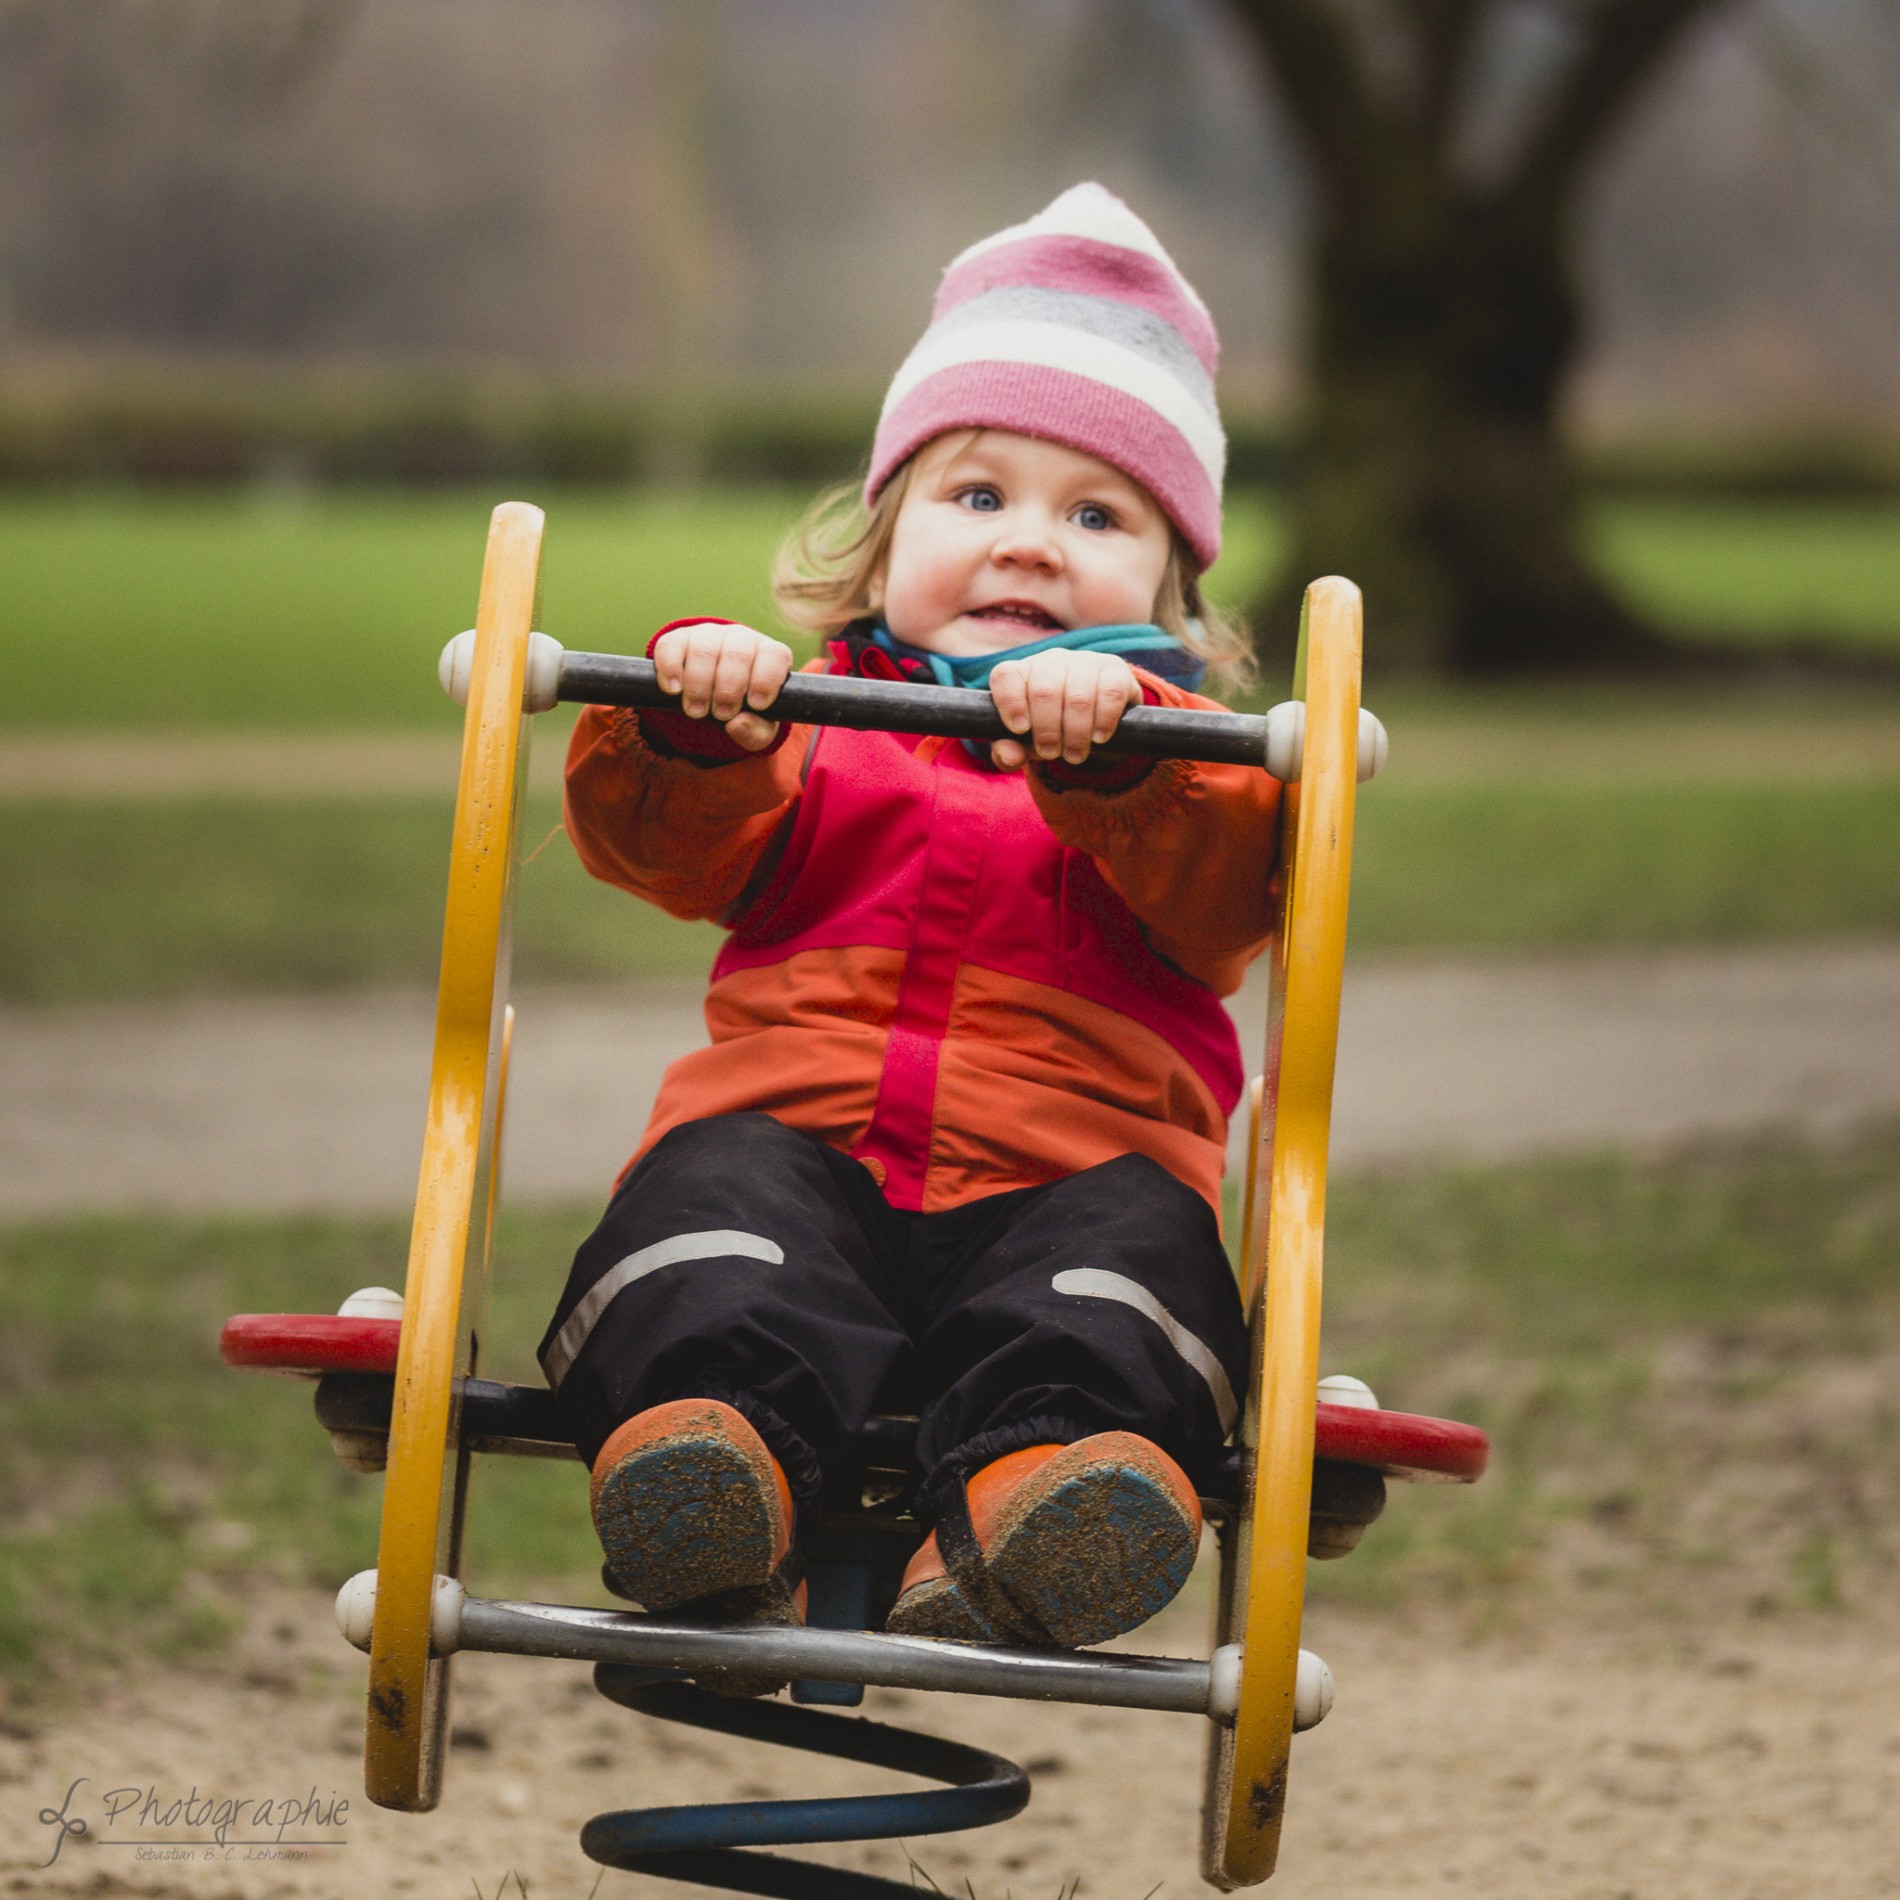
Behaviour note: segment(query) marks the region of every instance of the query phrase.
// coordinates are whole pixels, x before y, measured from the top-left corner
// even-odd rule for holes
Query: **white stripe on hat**
[[[1100,337],[1142,355],[1184,384],[1217,423],[1218,411],[1213,378],[1180,332],[1167,318],[1139,305],[1104,295],[1050,289],[1032,284],[1008,284],[963,301],[935,320],[932,329],[942,335],[981,324],[1009,321],[1048,324]]]
[[[882,415],[889,416],[909,394],[932,375],[967,363],[1012,362],[1065,371],[1096,382],[1146,404],[1180,433],[1218,493],[1225,463],[1225,441],[1220,426],[1179,379],[1144,355],[1068,326],[1008,320],[929,330],[900,367],[888,391]]]

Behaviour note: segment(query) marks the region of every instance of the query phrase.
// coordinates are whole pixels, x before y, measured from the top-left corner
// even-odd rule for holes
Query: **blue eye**
[[[1080,506],[1072,517],[1079,526],[1091,531],[1104,531],[1116,525],[1114,516],[1105,506],[1090,503]]]
[[[978,512],[998,512],[1003,505],[1001,495],[994,489],[987,486],[975,486],[961,491],[958,499],[971,509]]]

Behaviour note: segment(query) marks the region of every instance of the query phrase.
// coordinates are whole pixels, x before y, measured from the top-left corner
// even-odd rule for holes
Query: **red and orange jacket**
[[[1122,761],[1091,790],[1086,769],[997,774],[956,741],[794,726],[771,752],[712,764],[669,753],[640,713],[589,706],[575,725],[566,768],[566,827],[588,871],[685,919],[712,918],[730,927],[704,1006],[711,1042],[667,1070],[639,1154],[677,1124],[717,1114],[759,1109],[864,1161],[894,1206],[930,1212],[1067,1175],[1130,1151],[1150,1156],[1218,1207],[1227,1122],[1243,1083],[1237,1039],[1222,1003],[1266,944],[1280,786],[1260,769],[1159,760],[1130,784]],[[1214,703],[1142,673],[1151,703],[1207,707]],[[828,670],[853,670],[840,644]]]

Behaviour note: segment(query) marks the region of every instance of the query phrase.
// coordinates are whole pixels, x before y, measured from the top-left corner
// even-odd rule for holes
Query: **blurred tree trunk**
[[[729,242],[718,186],[720,41],[723,9],[715,0],[655,0],[649,86],[634,125],[638,143],[634,195],[645,266],[638,356],[651,396],[654,429],[643,473],[665,485],[691,485],[702,478],[706,462],[714,348],[722,319],[722,266]]]
[[[1574,246],[1580,201],[1591,167],[1633,99],[1695,22],[1726,0],[1587,0],[1549,9],[1568,40],[1508,138],[1482,119],[1488,39],[1518,0],[1230,0],[1307,159],[1315,190],[1309,281],[1307,396],[1295,464],[1293,577],[1341,571],[1365,588],[1373,651],[1387,667],[1493,673],[1617,666],[1659,657],[1662,643],[1594,575],[1579,549],[1574,489],[1558,428],[1562,387],[1579,354],[1583,317]],[[1269,624],[1289,623],[1284,600]]]

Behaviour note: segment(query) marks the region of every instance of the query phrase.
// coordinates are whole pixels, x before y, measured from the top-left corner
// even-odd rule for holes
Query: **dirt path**
[[[1645,718],[1623,705],[1611,721],[1523,711],[1515,718],[1412,708],[1399,720],[1388,778],[1400,782],[1626,783],[1637,777],[1659,784],[1774,780],[1795,783],[1893,777],[1900,768],[1900,721],[1886,701],[1791,705],[1785,697],[1765,696],[1692,707],[1664,697]],[[0,797],[143,799],[200,795],[274,798],[453,794],[459,739],[444,732],[0,733]],[[537,789],[558,789],[566,729],[560,717],[540,731],[530,758]]]
[[[1338,1672],[1341,1697],[1328,1723],[1299,1742],[1276,1900],[1410,1900],[1441,1893],[1467,1900],[1871,1900],[1900,1893],[1900,1652],[1889,1632],[1844,1619],[1610,1633],[1562,1627],[1476,1643],[1319,1611],[1308,1634]],[[123,1681],[82,1712],[0,1738],[0,1881],[8,1894],[234,1900],[347,1895],[490,1896],[512,1868],[537,1900],[586,1900],[597,1872],[576,1847],[578,1826],[596,1811],[637,1803],[868,1790],[877,1775],[658,1725],[595,1697],[583,1666],[475,1656],[456,1664],[456,1746],[443,1807],[426,1817],[376,1811],[360,1797],[361,1663],[336,1638],[321,1599],[285,1600],[220,1664]],[[978,1900],[1050,1900],[1079,1874],[1083,1900],[1205,1893],[1196,1876],[1201,1727],[1191,1719],[871,1692],[867,1713],[980,1742],[1032,1765],[1036,1794],[1026,1815],[997,1829],[910,1844],[945,1891],[972,1881]],[[154,1787],[168,1800],[193,1787],[219,1796],[315,1791],[351,1799],[341,1845],[291,1859],[142,1860],[130,1818],[105,1826],[107,1790]],[[67,1810],[94,1830],[44,1869],[54,1830],[36,1819],[84,1777]],[[1199,1614],[1173,1614],[1145,1634],[1144,1648],[1197,1648]],[[833,1863],[904,1873],[896,1847],[831,1849]],[[601,1896],[702,1892],[639,1876],[608,1875]],[[199,1830],[145,1828],[146,1847]]]
[[[0,798],[40,798],[66,801],[167,799],[204,796],[274,799],[454,796],[460,740],[456,734],[369,733],[342,735],[327,733],[147,735],[114,732],[95,736],[65,734],[0,736]],[[562,747],[546,744],[531,754],[532,783],[542,792],[559,788]]]
[[[1334,1151],[1344,1167],[1434,1153],[1494,1156],[1602,1142],[1649,1144],[1776,1125],[1826,1132],[1900,1109],[1900,944],[1873,944],[1611,955],[1528,962],[1417,961],[1360,964],[1349,974],[1343,1022]],[[420,993],[0,1011],[0,1218],[94,1208],[400,1209],[413,1195],[431,1034],[431,1000]],[[697,987],[530,992],[522,995],[506,1164],[511,1196],[595,1199],[635,1144],[664,1064],[704,1038]],[[1257,982],[1237,1002],[1243,1049],[1257,1066],[1264,994]]]

